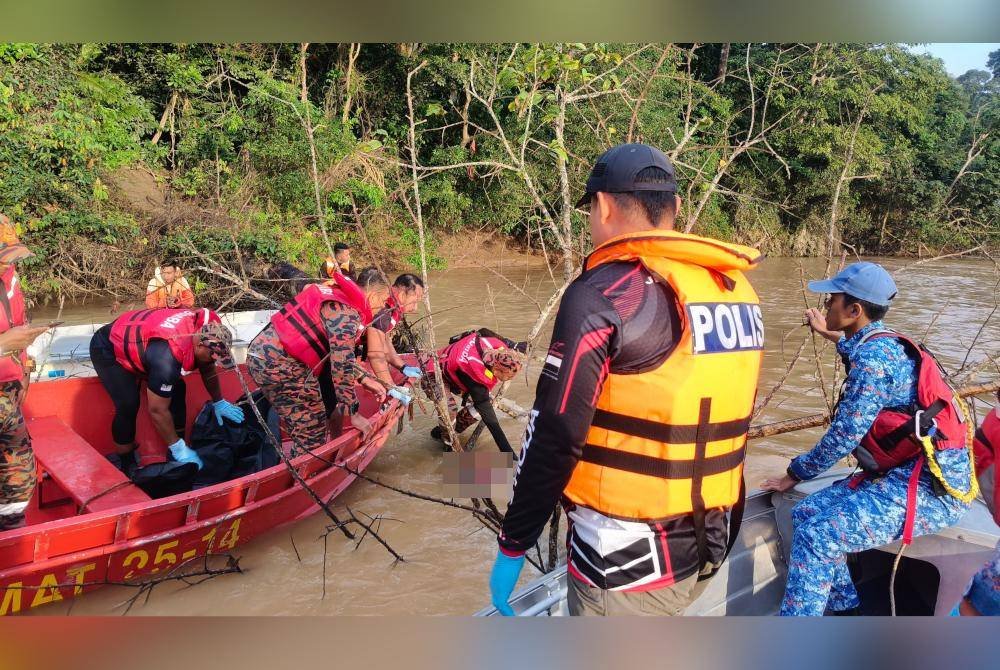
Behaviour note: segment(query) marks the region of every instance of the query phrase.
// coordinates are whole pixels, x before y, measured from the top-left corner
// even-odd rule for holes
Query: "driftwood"
[[[757,439],[825,425],[830,421],[830,413],[821,413],[793,419],[765,424],[751,427],[747,439]],[[957,390],[957,394],[962,398],[1000,391],[1000,381],[992,383],[966,386]]]
[[[830,413],[820,413],[782,421],[752,426],[748,433],[748,439],[757,439],[826,425],[830,420]],[[956,390],[957,394],[963,398],[997,392],[1000,388],[1000,380],[988,383],[964,386]],[[496,408],[516,418],[527,417],[528,411],[507,398],[496,401]]]

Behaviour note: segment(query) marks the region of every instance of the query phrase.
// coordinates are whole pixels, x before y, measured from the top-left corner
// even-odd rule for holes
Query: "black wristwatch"
[[[804,481],[800,477],[796,475],[792,469],[790,464],[786,469],[786,474],[792,479],[796,482]]]

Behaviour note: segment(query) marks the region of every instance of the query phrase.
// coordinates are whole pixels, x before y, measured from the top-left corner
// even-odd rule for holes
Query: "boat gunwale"
[[[69,531],[83,530],[118,518],[118,523],[138,513],[152,514],[173,509],[191,508],[202,500],[218,497],[239,490],[245,502],[245,494],[252,485],[282,476],[288,468],[284,461],[272,467],[234,479],[175,495],[26,526],[0,535],[0,547],[12,545],[34,536],[55,535]],[[272,494],[209,517],[184,522],[171,528],[120,541],[115,540],[78,551],[19,563],[0,570],[0,580],[7,580],[27,571],[36,572],[47,566],[56,566],[111,554],[221,523],[267,506],[279,504],[290,496],[306,493],[293,477],[290,485]],[[341,435],[308,452],[290,459],[289,463],[308,484],[319,478],[333,476],[338,470],[345,473],[344,481],[336,486],[345,486],[357,479],[357,474],[342,467],[366,458],[372,450],[372,460],[387,442],[392,425],[402,409],[398,400],[392,399],[386,409],[374,412],[367,418],[378,417],[370,438],[356,448],[344,459],[336,459],[328,464],[326,456],[358,440],[358,430],[350,427]],[[319,506],[311,500],[307,510],[276,523],[276,527],[312,514]],[[321,466],[306,476],[299,471],[313,460],[321,460]]]

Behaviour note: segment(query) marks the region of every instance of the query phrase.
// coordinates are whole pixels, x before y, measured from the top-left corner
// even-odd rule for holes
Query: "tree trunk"
[[[721,50],[715,83],[720,84],[724,83],[726,76],[730,47],[730,43],[724,43]]]

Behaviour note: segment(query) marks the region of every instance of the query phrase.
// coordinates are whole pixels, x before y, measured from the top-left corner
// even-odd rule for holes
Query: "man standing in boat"
[[[4,214],[0,214],[0,312],[0,532],[25,525],[25,513],[36,484],[36,467],[30,439],[21,410],[21,405],[27,385],[25,349],[48,328],[28,326],[23,293],[14,263],[34,255],[18,239],[13,226]]]
[[[390,295],[385,278],[380,273],[363,271],[360,276],[365,281],[360,285],[339,274],[335,282],[307,285],[296,297],[275,314],[249,346],[247,361],[248,371],[280,417],[283,429],[293,442],[296,454],[322,445],[328,439],[330,428],[339,433],[341,417],[345,417],[366,438],[372,426],[361,413],[356,387],[361,372],[354,350],[373,317],[373,308],[381,307]],[[361,382],[381,400],[386,394],[385,387],[365,375]],[[392,389],[393,396],[401,399],[399,392]]]
[[[416,311],[420,302],[423,298],[425,289],[423,280],[414,274],[406,273],[398,276],[390,288],[390,294],[381,310],[376,313],[364,336],[364,358],[369,362],[376,377],[391,387],[394,383],[389,368],[394,367],[410,378],[419,379],[423,374],[418,367],[406,365],[404,360],[397,353],[390,336],[405,316]],[[369,271],[379,272],[376,268],[370,268],[363,271],[363,275]]]
[[[851,265],[828,280],[809,282],[810,291],[828,294],[825,317],[818,309],[808,309],[804,317],[815,332],[834,342],[849,371],[830,427],[812,450],[793,459],[784,475],[764,481],[764,490],[787,491],[800,481],[813,479],[853,452],[863,471],[809,496],[797,504],[792,513],[794,531],[782,616],[855,613],[861,604],[849,572],[845,555],[878,547],[900,539],[907,545],[912,537],[934,533],[959,521],[975,494],[964,421],[958,403],[937,372],[936,362],[910,341],[884,327],[882,320],[898,290],[891,276],[878,264],[862,262]],[[923,437],[933,441],[928,453],[922,451]],[[891,457],[896,454],[908,454],[904,460]]]
[[[763,326],[758,298],[744,274],[762,258],[755,249],[673,231],[679,203],[674,168],[662,152],[645,144],[624,144],[610,149],[597,160],[578,206],[588,206],[594,251],[585,261],[584,270],[563,295],[523,442],[512,498],[503,522],[499,551],[490,579],[492,602],[504,615],[513,613],[507,601],[523,566],[525,552],[534,545],[561,495],[568,518],[568,606],[572,615],[679,614],[691,603],[724,560],[729,532],[726,511],[741,504],[744,452],[763,349]]]
[[[146,381],[147,407],[154,426],[175,460],[182,463],[195,463],[200,470],[202,464],[195,451],[187,446],[184,437],[186,417],[186,386],[181,372],[198,370],[202,381],[213,401],[219,424],[225,418],[239,423],[244,420],[242,409],[223,399],[217,375],[216,362],[231,368],[232,334],[212,310],[145,309],[125,313],[96,332],[90,342],[90,356],[96,372],[115,405],[115,414],[111,427],[114,444],[124,472],[130,476],[138,466],[135,456],[136,421],[140,404],[140,381]]]

